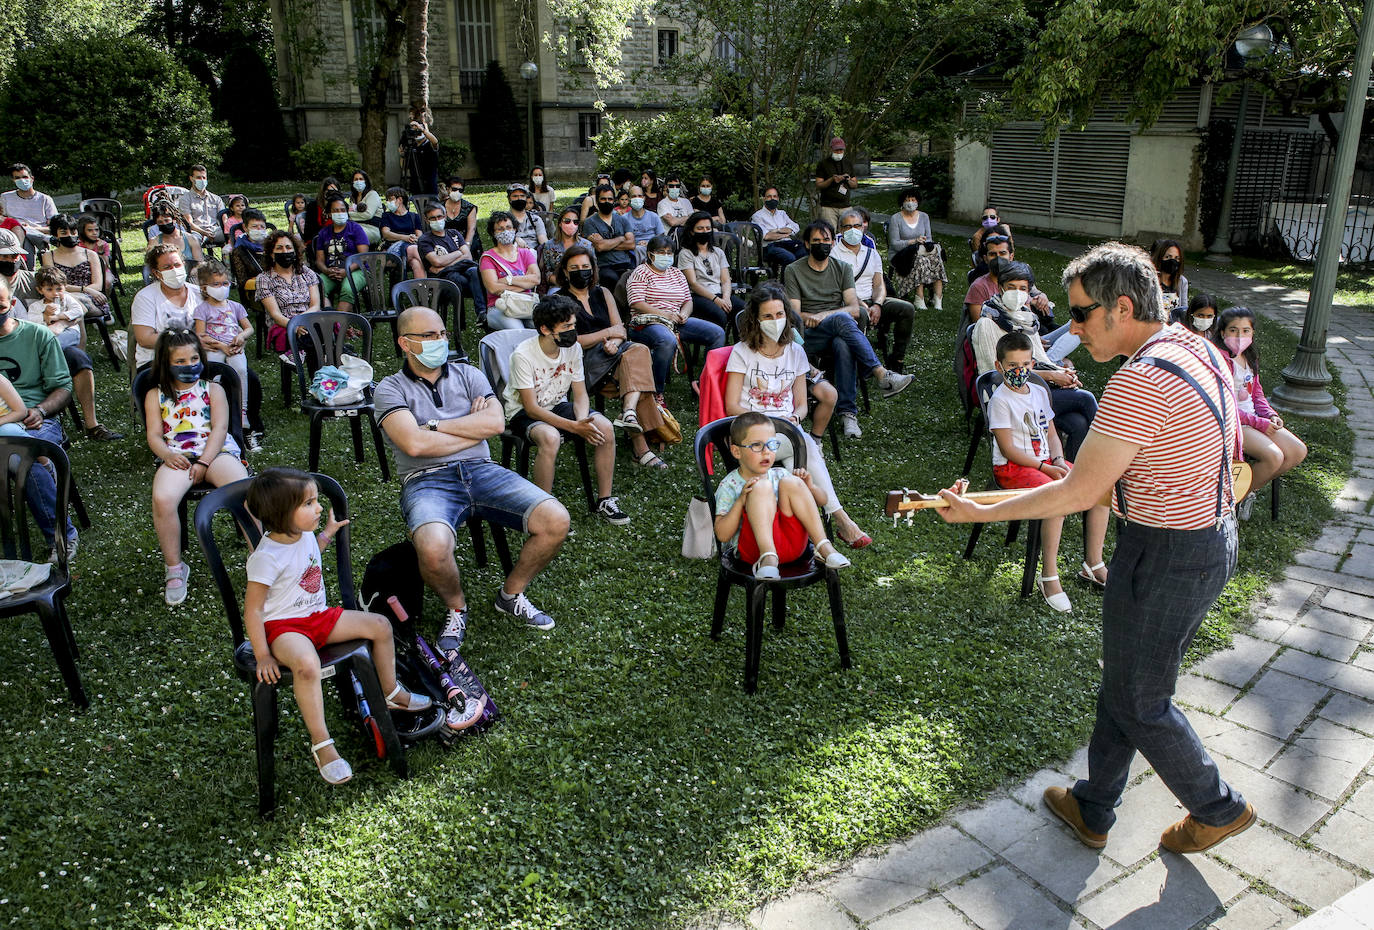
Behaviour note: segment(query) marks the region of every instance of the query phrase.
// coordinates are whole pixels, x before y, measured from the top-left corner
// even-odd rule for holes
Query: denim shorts
[[[443,523],[453,530],[456,538],[458,528],[474,515],[505,527],[527,533],[530,515],[543,501],[556,499],[524,478],[492,461],[483,459],[458,462],[409,476],[403,483],[401,494],[402,511],[409,531],[412,535],[422,526],[429,523]]]

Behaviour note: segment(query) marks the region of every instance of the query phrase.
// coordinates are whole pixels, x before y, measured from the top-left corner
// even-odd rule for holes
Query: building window
[[[660,67],[667,65],[670,61],[678,55],[679,32],[675,29],[658,29],[657,34],[657,45],[658,53],[657,62]]]
[[[600,134],[601,126],[601,118],[599,112],[579,113],[579,150],[594,150],[594,138]]]
[[[712,54],[714,58],[723,63],[728,70],[734,71],[738,70],[740,55],[732,37],[725,33],[719,33],[713,43]]]
[[[454,15],[458,52],[460,100],[465,104],[475,104],[482,90],[487,64],[496,58],[494,36],[494,14],[492,0],[454,0]]]
[[[590,29],[583,27],[570,31],[569,40],[570,62],[575,67],[587,67],[590,57],[595,53],[595,39]]]
[[[357,59],[355,63],[361,79],[371,69],[384,38],[386,28],[385,21],[379,13],[374,0],[352,0],[352,16],[354,32],[354,45]],[[386,103],[391,106],[399,106],[402,102],[401,68],[394,69],[388,81]]]

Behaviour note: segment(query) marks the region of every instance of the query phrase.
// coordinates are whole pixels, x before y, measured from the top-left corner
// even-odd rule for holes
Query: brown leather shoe
[[[1107,834],[1094,832],[1088,829],[1083,821],[1077,800],[1067,788],[1052,785],[1043,792],[1043,799],[1047,807],[1058,817],[1071,827],[1081,842],[1090,848],[1100,849],[1106,846]]]
[[[1160,845],[1170,851],[1181,854],[1202,852],[1214,846],[1229,837],[1242,832],[1251,826],[1257,820],[1254,805],[1248,802],[1243,813],[1226,825],[1213,827],[1202,824],[1195,820],[1191,814],[1167,829],[1161,836]]]

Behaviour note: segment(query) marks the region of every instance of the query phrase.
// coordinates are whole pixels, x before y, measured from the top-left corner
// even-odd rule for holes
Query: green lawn
[[[131,438],[108,446],[76,440],[71,458],[97,525],[83,534],[70,603],[91,710],[73,712],[36,619],[9,621],[1,671],[0,921],[20,926],[259,927],[646,927],[681,924],[707,908],[745,909],[819,864],[930,825],[952,807],[1072,752],[1089,733],[1098,669],[1098,607],[1094,593],[1073,585],[1074,614],[1058,616],[1036,598],[1019,599],[1020,547],[1002,548],[997,529],[986,534],[974,561],[959,558],[968,531],[927,516],[895,529],[880,518],[886,488],[934,488],[955,479],[968,440],[952,387],[949,358],[959,285],[945,312],[920,314],[909,364],[920,384],[863,419],[865,435],[832,470],[847,506],[876,540],[843,576],[854,669],[839,670],[822,590],[794,594],[786,630],[766,629],[759,694],[742,694],[742,603],[735,593],[722,642],[707,637],[714,565],[680,558],[681,519],[697,483],[688,442],[670,451],[668,473],[642,471],[621,458],[616,487],[633,522],[610,528],[585,514],[570,457],[560,465],[557,491],[570,503],[576,533],[529,594],[558,618],[555,631],[539,635],[493,614],[498,570],[474,570],[466,536],[457,552],[474,612],[466,654],[508,716],[489,735],[414,749],[407,782],[367,756],[360,734],[336,720],[334,734],[358,773],[350,785],[329,789],[315,773],[292,698],[283,693],[276,820],[257,819],[250,707],[230,664],[228,630],[200,554],[190,553],[192,595],[175,611],[161,604],[162,571],[148,509],[151,460],[128,413],[124,376],[98,360],[102,417]],[[1242,564],[1198,646],[1214,649],[1246,618],[1247,603],[1325,519],[1350,463],[1351,434],[1341,423],[1295,423],[1314,451],[1309,463],[1285,481],[1284,523],[1260,516],[1243,527]],[[396,483],[380,484],[375,461],[353,464],[344,429],[326,429],[325,467],[351,494],[356,574],[370,555],[402,536]],[[257,363],[267,392],[268,448],[253,465],[305,463],[305,421],[280,407],[272,359]],[[1044,285],[1062,308],[1057,256],[1026,250]],[[1291,354],[1293,339],[1262,323],[1267,373]],[[690,430],[695,410],[682,377],[673,379],[669,401]],[[1068,531],[1060,570],[1074,571],[1078,529]],[[1098,389],[1108,370],[1085,361],[1085,381]],[[396,364],[384,345],[374,355],[381,376]],[[440,613],[431,602],[423,624],[432,633]],[[990,468],[983,452],[973,474],[981,482]],[[477,333],[462,334],[474,355]]]
[[[1257,278],[1285,287],[1306,290],[1310,289],[1314,270],[1311,264],[1276,261],[1245,256],[1233,256],[1233,261],[1228,270],[1242,277]],[[1344,266],[1338,274],[1334,298],[1336,304],[1374,310],[1374,265]]]

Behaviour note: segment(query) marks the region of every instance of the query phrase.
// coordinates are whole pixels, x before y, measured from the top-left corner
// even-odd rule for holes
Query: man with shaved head
[[[458,530],[472,514],[530,535],[495,601],[496,610],[543,631],[554,628],[554,618],[532,604],[525,594],[526,585],[555,557],[569,529],[569,513],[554,497],[491,459],[487,441],[504,430],[503,407],[483,373],[470,364],[449,362],[449,339],[441,316],[427,308],[414,307],[401,314],[396,331],[404,360],[401,370],[379,382],[374,393],[375,406],[402,481],[401,505],[423,577],[448,606],[447,622],[436,644],[442,652],[457,653],[468,622],[468,608],[453,553]]]

